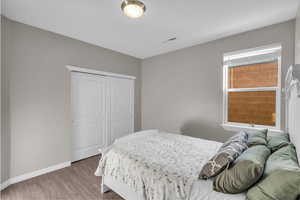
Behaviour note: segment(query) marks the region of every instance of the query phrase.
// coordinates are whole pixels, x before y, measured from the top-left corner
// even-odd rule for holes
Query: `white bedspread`
[[[213,181],[211,180],[198,180],[193,184],[192,191],[190,196],[190,200],[245,200],[246,198],[246,197],[245,193],[237,194],[231,195],[233,194],[226,194],[214,191],[213,188],[213,184],[212,186]]]
[[[199,174],[202,167],[217,151],[221,145],[221,143],[179,135],[164,133],[160,133],[156,130],[149,130],[136,133],[118,140],[105,152],[104,152],[100,161],[99,166],[95,174],[98,176],[108,175],[119,181],[128,185],[135,191],[143,191],[146,200],[198,200],[199,194],[195,194],[194,188],[197,183]],[[210,199],[212,198],[200,198],[203,199]],[[207,182],[206,185],[211,183]]]

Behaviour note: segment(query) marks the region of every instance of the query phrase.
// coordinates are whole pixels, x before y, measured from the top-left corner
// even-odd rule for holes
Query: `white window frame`
[[[248,130],[267,128],[273,132],[282,132],[281,127],[281,90],[282,92],[281,83],[281,69],[282,59],[281,61],[282,47],[280,43],[251,49],[243,50],[224,54],[223,59],[223,100],[223,121],[222,125],[225,130],[235,131],[243,129],[250,129]],[[228,92],[240,92],[242,91],[244,92],[249,91],[276,91],[276,119],[275,126],[259,125],[245,123],[229,122],[228,119]],[[279,53],[277,58],[278,64],[278,83],[277,87],[270,87],[248,88],[238,88],[230,89],[228,83],[228,70],[232,67],[227,64],[229,60],[232,60],[242,58],[248,58],[252,56],[262,55],[265,54],[275,53],[277,52]]]

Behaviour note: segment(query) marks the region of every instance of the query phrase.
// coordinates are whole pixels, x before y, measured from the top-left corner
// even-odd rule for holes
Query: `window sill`
[[[246,130],[260,130],[265,128],[263,127],[251,127],[243,126],[228,124],[222,124],[222,126],[225,130],[230,131],[239,132],[237,131]],[[274,133],[284,133],[284,131],[283,130],[268,128],[269,132]]]

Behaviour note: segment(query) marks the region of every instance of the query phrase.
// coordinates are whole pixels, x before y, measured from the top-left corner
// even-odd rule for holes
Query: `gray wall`
[[[5,140],[3,144],[7,144],[5,151],[5,155],[10,155],[10,158],[4,158],[4,162],[8,162],[10,166],[2,171],[3,175],[13,177],[44,168],[70,160],[71,155],[70,148],[70,97],[69,73],[65,66],[69,64],[111,72],[135,76],[137,77],[136,83],[135,100],[135,130],[140,130],[140,106],[141,60],[109,50],[88,44],[56,34],[5,19],[4,18],[2,27],[3,41],[6,41],[2,47],[3,53],[5,60],[2,64],[3,91],[2,96],[3,103],[2,105],[4,109],[2,113],[4,117],[3,123],[5,127],[1,130],[5,133]],[[6,180],[4,176],[2,180]]]
[[[2,108],[1,103],[1,97],[0,100],[0,185],[2,182],[2,169],[4,165],[2,158],[3,156],[2,145],[3,147],[2,140],[2,127],[1,129],[2,125],[1,112]],[[1,48],[0,48],[0,89],[2,92],[1,86],[2,88],[1,79],[1,68],[2,64],[1,63],[2,63],[1,56],[2,58],[1,52]],[[2,41],[1,36],[2,38],[1,29],[1,25],[2,21],[0,16],[0,47],[2,46]],[[0,9],[0,13],[1,15],[1,11]],[[1,2],[1,0],[0,0],[0,4]],[[1,9],[1,4],[0,7]],[[1,91],[0,94],[1,96]]]
[[[233,36],[199,45],[143,60],[142,63],[142,129],[157,128],[171,132],[184,134],[214,140],[223,141],[233,134],[225,131],[221,128],[222,118],[222,55],[227,52],[256,47],[277,43],[281,43],[283,48],[282,55],[282,79],[284,79],[288,66],[294,63],[294,48],[295,20],[275,25]],[[282,108],[282,116],[284,116],[284,111]],[[284,97],[281,102],[284,104]]]
[[[9,163],[10,159],[9,152],[9,136],[8,129],[7,124],[8,126],[8,121],[7,121],[9,116],[8,113],[8,109],[7,104],[8,106],[8,90],[6,89],[8,85],[7,82],[8,80],[6,75],[7,73],[7,68],[5,67],[7,55],[7,51],[3,50],[7,48],[7,40],[4,39],[6,39],[7,31],[4,31],[5,22],[4,24],[3,19],[1,16],[1,70],[1,183],[9,178]]]
[[[295,62],[296,64],[300,64],[300,3],[299,5],[297,16],[296,23],[296,29],[295,44]]]

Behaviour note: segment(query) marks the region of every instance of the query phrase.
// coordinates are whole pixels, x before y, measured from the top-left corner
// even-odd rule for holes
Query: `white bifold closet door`
[[[109,106],[108,107],[108,144],[112,144],[116,139],[129,134],[134,131],[134,80],[110,77],[108,80],[108,99],[107,101]]]
[[[111,144],[117,138],[133,133],[134,129],[134,80],[130,79],[120,78],[75,72],[70,73],[72,77],[71,86],[72,110],[72,161],[76,161],[82,159],[98,154],[100,149],[102,149]]]
[[[83,73],[72,72],[72,109],[73,113],[72,120],[72,154],[73,152],[72,161],[79,160],[99,153],[98,149],[103,148],[106,144],[106,101],[106,82],[105,77],[102,76]]]

